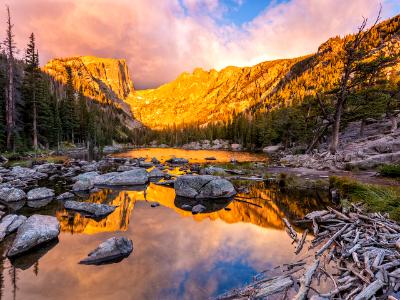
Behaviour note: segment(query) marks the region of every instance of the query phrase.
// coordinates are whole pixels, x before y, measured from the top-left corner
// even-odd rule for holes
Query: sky
[[[86,55],[126,59],[136,89],[152,88],[172,80],[184,71],[191,72],[197,67],[219,70],[229,65],[248,66],[267,60],[294,57],[316,52],[319,45],[332,36],[343,35],[356,31],[364,16],[372,21],[376,16],[381,2],[383,7],[383,19],[400,14],[400,0],[394,0],[0,0],[0,8],[4,7],[0,29],[0,39],[4,39],[6,15],[5,5],[9,4],[11,11],[16,41],[22,57],[31,31],[35,33],[40,54],[40,60],[42,65],[52,58]]]

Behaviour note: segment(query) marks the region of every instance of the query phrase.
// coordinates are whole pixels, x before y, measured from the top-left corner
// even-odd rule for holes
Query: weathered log
[[[303,247],[308,233],[308,229],[306,229],[303,233],[303,234],[300,241],[297,246],[295,252],[295,254],[299,254],[301,251]]]
[[[370,284],[359,293],[354,299],[355,300],[364,300],[369,299],[375,295],[381,288],[385,286],[385,283],[378,279]]]
[[[286,218],[284,218],[282,219],[287,229],[287,231],[290,237],[295,241],[299,240],[298,239],[297,233]]]
[[[292,286],[294,282],[290,276],[281,276],[272,280],[265,282],[261,284],[257,287],[257,293],[255,294],[255,298],[263,298],[276,293],[281,292],[288,288]]]
[[[307,299],[308,292],[312,281],[312,279],[318,267],[320,262],[317,258],[314,262],[307,270],[300,280],[300,288],[297,294],[294,296],[293,300],[302,300]]]
[[[336,238],[342,234],[345,230],[349,228],[349,226],[351,225],[347,224],[344,226],[338,231],[328,240],[326,244],[319,249],[319,251],[317,251],[316,256],[320,256],[324,251],[330,247]]]

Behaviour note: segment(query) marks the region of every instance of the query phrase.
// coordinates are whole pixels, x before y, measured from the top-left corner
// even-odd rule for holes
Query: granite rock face
[[[87,202],[81,202],[68,200],[64,203],[64,207],[69,210],[72,210],[85,213],[92,217],[96,218],[100,218],[104,217],[108,215],[114,211],[116,207],[104,204],[100,204]]]
[[[7,187],[0,189],[0,200],[8,203],[13,202],[17,202],[26,199],[27,195],[26,194],[23,190],[16,188],[10,188]]]
[[[176,195],[182,197],[186,198],[207,199],[229,198],[234,196],[237,193],[232,183],[225,179],[216,176],[206,175],[192,176],[194,175],[184,175],[177,178],[174,184]]]
[[[112,262],[116,262],[130,255],[133,250],[133,245],[132,241],[124,237],[113,237],[101,243],[96,249],[89,253],[88,257],[80,261],[80,264],[93,264],[95,265],[99,264],[103,264]]]
[[[13,233],[15,231],[24,223],[27,218],[25,216],[19,215],[11,214],[6,216],[1,220],[0,225],[0,242],[9,234]]]
[[[48,198],[51,198],[55,196],[54,191],[54,190],[44,187],[41,187],[30,190],[27,194],[28,201],[37,200]]]
[[[21,255],[34,248],[52,240],[57,238],[60,232],[60,225],[58,221],[55,217],[42,215],[31,215],[18,229],[17,235],[10,249],[7,254],[8,257],[13,257]]]

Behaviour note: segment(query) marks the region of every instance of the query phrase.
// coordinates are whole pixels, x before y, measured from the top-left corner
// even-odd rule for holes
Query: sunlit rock
[[[107,186],[122,186],[143,185],[148,182],[148,175],[147,171],[143,168],[135,168],[131,170],[123,172],[114,172],[101,175],[96,177],[94,183],[98,185]]]
[[[14,257],[23,254],[28,251],[40,245],[50,241],[58,237],[60,230],[60,225],[56,218],[51,216],[39,215],[32,215],[20,226],[18,230],[17,235],[10,249],[7,254],[8,257]]]
[[[167,159],[169,160],[165,161],[171,164],[185,164],[189,162],[188,159],[182,158],[170,158],[172,159]]]
[[[112,237],[99,245],[98,247],[88,254],[88,257],[80,261],[80,264],[95,264],[93,265],[117,262],[121,260],[126,257],[128,257],[133,250],[133,245],[132,241],[124,237]]]

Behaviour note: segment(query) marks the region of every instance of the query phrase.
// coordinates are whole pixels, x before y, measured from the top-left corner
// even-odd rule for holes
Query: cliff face
[[[86,96],[96,101],[106,104],[112,104],[116,107],[122,109],[125,114],[125,123],[131,128],[140,126],[140,123],[134,119],[130,107],[125,101],[128,96],[134,91],[134,87],[130,77],[126,63],[124,59],[117,59],[101,58],[90,56],[81,56],[68,58],[54,59],[49,62],[43,67],[43,71],[47,73],[61,83],[66,84],[68,79],[67,67],[71,68],[73,85],[76,91],[81,91]]]
[[[169,126],[187,124],[198,124],[203,125],[214,122],[228,120],[238,113],[248,110],[269,110],[284,105],[291,105],[302,101],[306,96],[313,96],[318,92],[328,91],[334,88],[341,76],[343,47],[346,40],[352,40],[352,35],[343,38],[335,37],[330,39],[319,47],[317,53],[299,58],[264,62],[251,67],[240,68],[236,67],[228,67],[218,72],[214,70],[208,72],[197,68],[192,74],[186,73],[181,74],[177,79],[156,89],[135,92],[128,100],[136,116],[146,125],[152,128],[161,129]],[[367,46],[373,55],[389,54],[400,56],[400,15],[383,22],[373,29],[367,40]],[[399,75],[400,61],[386,73]]]

